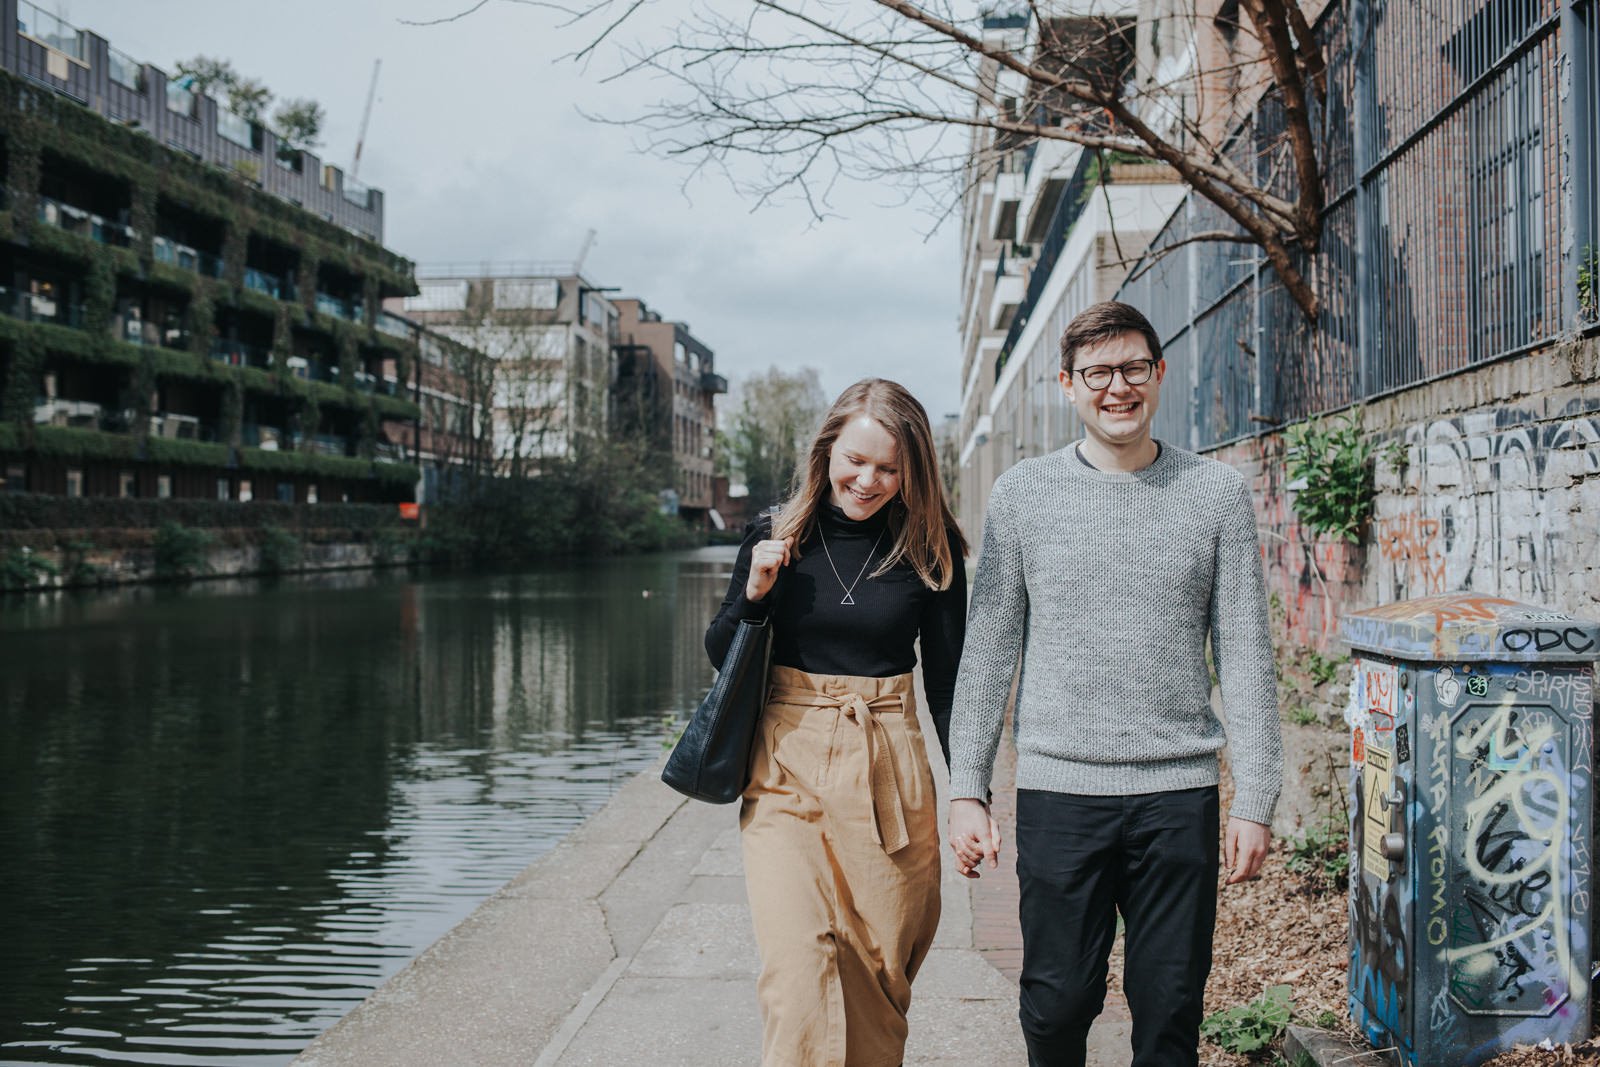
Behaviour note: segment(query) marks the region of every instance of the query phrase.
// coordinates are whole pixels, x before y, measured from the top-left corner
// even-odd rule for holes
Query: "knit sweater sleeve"
[[[1270,825],[1281,786],[1283,759],[1272,644],[1254,511],[1247,483],[1242,480],[1226,506],[1217,543],[1209,621],[1214,665],[1221,691],[1235,790],[1230,816]]]
[[[947,766],[951,760],[949,725],[958,669],[962,654],[966,628],[967,588],[965,563],[955,531],[949,537],[953,572],[950,586],[932,596],[922,613],[919,629],[920,653],[924,684],[929,710]]]
[[[950,798],[987,799],[1010,690],[1023,643],[1028,604],[1021,541],[1005,490],[1010,480],[1002,478],[992,491],[974,583],[965,644],[956,683],[950,723]]]
[[[713,667],[720,670],[741,620],[760,621],[768,617],[772,598],[770,593],[759,602],[746,599],[745,588],[749,574],[753,549],[758,542],[770,537],[771,516],[762,514],[748,524],[737,556],[727,592],[704,637],[704,644]]]

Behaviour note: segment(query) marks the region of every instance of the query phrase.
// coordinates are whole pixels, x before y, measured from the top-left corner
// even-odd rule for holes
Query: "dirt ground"
[[[1345,889],[1330,884],[1315,871],[1286,870],[1293,827],[1312,828],[1331,811],[1339,814],[1347,761],[1345,729],[1318,724],[1284,724],[1286,777],[1274,846],[1259,880],[1221,889],[1214,962],[1206,997],[1207,1014],[1253,1001],[1270,985],[1286,984],[1292,987],[1294,1021],[1346,1034],[1363,1048],[1369,1047],[1350,1021],[1347,1010],[1348,921]],[[1523,1048],[1488,1061],[1492,1067],[1526,1067],[1600,1061],[1600,1039],[1576,1046],[1551,1050]],[[1213,1067],[1281,1062],[1281,1042],[1250,1057],[1231,1053],[1205,1041],[1201,1048],[1201,1063]],[[1112,962],[1114,987],[1121,988],[1121,952]]]

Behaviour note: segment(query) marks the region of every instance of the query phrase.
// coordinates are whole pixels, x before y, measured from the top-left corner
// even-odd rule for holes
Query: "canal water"
[[[726,585],[734,550],[721,548],[506,575],[422,578],[396,572],[294,579],[268,585],[234,582],[0,601],[0,1063],[282,1064],[604,803],[626,779],[652,764],[711,679],[700,636]]]

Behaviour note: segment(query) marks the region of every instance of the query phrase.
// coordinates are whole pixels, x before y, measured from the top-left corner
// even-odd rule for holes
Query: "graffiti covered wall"
[[[1309,533],[1295,518],[1282,460],[1283,438],[1277,433],[1227,446],[1209,454],[1246,472],[1253,481],[1264,557],[1280,640],[1291,646],[1327,649],[1341,611],[1462,589],[1547,605],[1575,615],[1600,618],[1600,340],[1591,340],[1528,355],[1376,400],[1363,411],[1363,420],[1379,449],[1374,519],[1359,546]]]

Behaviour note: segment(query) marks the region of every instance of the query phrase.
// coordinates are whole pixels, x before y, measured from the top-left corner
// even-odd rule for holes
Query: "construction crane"
[[[587,255],[596,239],[597,231],[593,228],[589,228],[574,263],[573,270],[574,275],[581,273],[582,267]]]
[[[376,87],[381,66],[381,58],[375,60],[367,98],[359,130],[353,158],[348,177],[353,182],[358,174],[364,142],[374,104]]]

